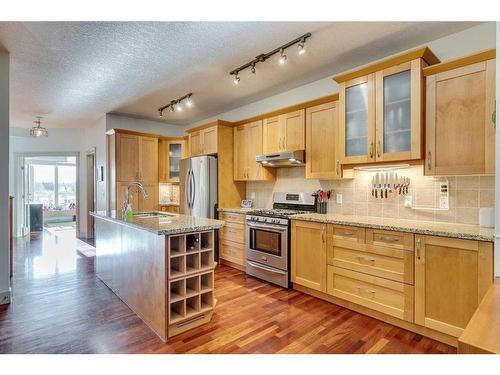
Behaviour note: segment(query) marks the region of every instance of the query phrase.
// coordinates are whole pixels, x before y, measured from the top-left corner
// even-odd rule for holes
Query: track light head
[[[238,85],[240,81],[240,76],[239,78],[238,73],[235,73],[235,76],[233,80],[234,85]]]
[[[305,38],[303,38],[299,44],[297,46],[298,54],[301,55],[305,54],[306,50],[305,52]]]
[[[284,49],[282,48],[280,51],[280,56],[279,61],[281,65],[282,63],[282,65],[286,63],[287,59],[287,55],[284,53]]]
[[[183,110],[183,108],[180,102],[179,102],[175,104],[175,110],[178,112],[182,112]]]
[[[159,117],[163,117],[163,110],[159,110]]]
[[[252,64],[251,68],[251,72],[252,74],[256,74],[255,64]]]
[[[171,105],[169,107],[171,112],[174,112],[175,110],[175,108],[173,104],[169,104]]]
[[[191,95],[189,95],[186,100],[186,106],[189,108],[191,108],[193,105],[191,98]]]

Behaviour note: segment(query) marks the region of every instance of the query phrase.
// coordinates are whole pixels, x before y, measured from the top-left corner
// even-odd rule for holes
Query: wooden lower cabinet
[[[159,210],[163,212],[176,213],[178,214],[180,210],[178,205],[160,205],[159,208]]]
[[[296,284],[304,286],[317,291],[326,292],[326,235],[326,224],[313,222],[299,221],[292,221],[291,250],[291,281]]]
[[[359,272],[349,270],[333,266],[328,266],[328,285],[327,292],[331,295],[372,309],[400,319],[413,322],[413,314],[414,286],[393,281]]]
[[[415,323],[447,334],[458,338],[474,313],[493,280],[493,244],[484,242],[431,236],[417,235],[415,242]]]
[[[219,212],[219,219],[225,221],[225,226],[219,230],[219,257],[222,263],[229,265],[242,270],[246,269],[246,261],[245,230],[246,232],[245,221],[246,217],[245,214],[223,212]]]

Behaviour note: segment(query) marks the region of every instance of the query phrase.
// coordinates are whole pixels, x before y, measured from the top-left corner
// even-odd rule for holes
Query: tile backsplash
[[[160,183],[159,186],[159,203],[162,204],[178,204],[179,202],[179,185],[177,184],[165,183]]]
[[[312,192],[319,189],[326,190],[333,189],[334,194],[328,203],[328,213],[405,219],[478,224],[479,207],[494,207],[494,176],[463,176],[429,177],[423,176],[423,165],[417,165],[403,169],[397,170],[398,175],[409,177],[411,182],[407,196],[412,196],[413,208],[404,207],[404,195],[386,199],[374,198],[371,194],[371,179],[375,172],[355,170],[355,178],[338,181],[334,180],[315,180],[305,179],[305,168],[299,167],[278,169],[276,181],[270,182],[247,182],[247,199],[254,199],[254,207],[272,207],[272,193],[284,191],[291,192]],[[445,177],[449,183],[449,210],[438,210],[439,183]],[[342,204],[335,203],[335,194],[342,194]],[[426,209],[416,209],[422,206]]]

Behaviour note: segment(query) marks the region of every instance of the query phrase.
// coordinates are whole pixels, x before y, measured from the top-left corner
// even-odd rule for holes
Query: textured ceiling
[[[169,101],[192,91],[195,108],[165,117],[164,122],[176,124],[189,124],[202,119],[327,76],[470,27],[477,23],[453,22],[360,22],[321,22],[128,22],[24,22],[12,23],[0,22],[0,42],[11,52],[11,126],[30,127],[35,115],[44,115],[46,127],[82,127],[88,125],[105,113],[111,112],[122,113],[159,120],[156,109]],[[299,57],[293,47],[288,52],[288,64],[279,67],[275,58],[257,66],[257,75],[250,77],[249,70],[241,72],[241,85],[234,86],[228,72],[253,58],[309,31],[313,36],[306,42],[307,53]]]

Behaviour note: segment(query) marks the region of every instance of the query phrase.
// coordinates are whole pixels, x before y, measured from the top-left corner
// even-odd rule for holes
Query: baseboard
[[[0,305],[6,304],[10,304],[11,302],[11,291],[10,289],[6,291],[0,291]]]

